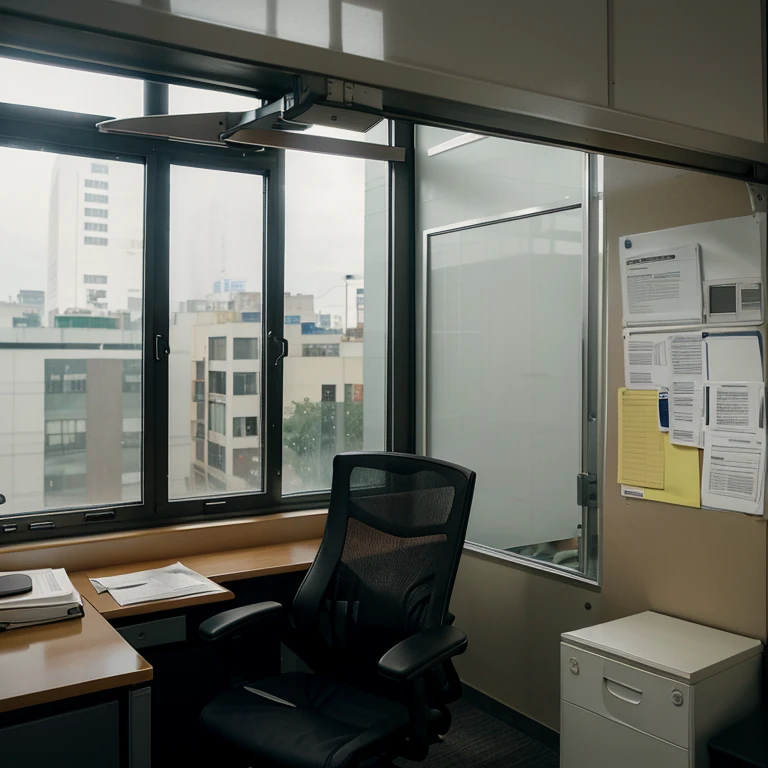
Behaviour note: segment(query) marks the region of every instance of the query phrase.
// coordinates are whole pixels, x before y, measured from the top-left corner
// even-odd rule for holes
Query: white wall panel
[[[761,142],[765,140],[762,34],[763,26],[761,0],[644,0],[612,0],[614,97],[611,106],[619,110]]]

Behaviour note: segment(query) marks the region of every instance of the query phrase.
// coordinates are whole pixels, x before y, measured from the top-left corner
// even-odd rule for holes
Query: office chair
[[[198,632],[204,641],[226,645],[228,639],[255,637],[278,625],[282,640],[308,664],[314,674],[295,672],[232,687],[206,706],[199,718],[217,765],[225,756],[251,766],[282,766],[294,768],[339,768],[387,765],[397,756],[423,761],[430,747],[451,726],[447,704],[458,699],[462,688],[450,658],[466,651],[467,637],[453,625],[448,607],[464,541],[475,481],[475,472],[442,461],[397,453],[356,452],[337,455],[334,460],[332,490],[325,533],[317,555],[295,597],[290,614],[279,603],[267,602],[230,610],[202,622]]]

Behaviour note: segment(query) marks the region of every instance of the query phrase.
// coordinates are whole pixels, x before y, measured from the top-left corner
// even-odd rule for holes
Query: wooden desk
[[[308,540],[181,557],[180,561],[186,566],[217,583],[224,583],[249,578],[307,570],[314,559],[320,544],[320,539]],[[173,564],[177,559],[165,559],[117,565],[70,574],[70,579],[80,594],[107,619],[111,619],[152,613],[217,601],[232,599],[232,592],[184,597],[120,607],[107,592],[98,595],[88,579],[110,576],[163,567]]]
[[[85,618],[13,630],[0,633],[0,713],[73,697],[146,682],[153,678],[152,668],[112,627],[92,606],[84,602]]]

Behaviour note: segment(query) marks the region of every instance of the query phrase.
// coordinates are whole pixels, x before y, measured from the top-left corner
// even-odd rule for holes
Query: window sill
[[[182,558],[191,555],[316,538],[322,538],[327,512],[326,508],[187,523],[158,527],[134,529],[127,531],[19,543],[0,548],[0,571],[52,567],[61,567],[74,571],[128,562],[167,558]]]
[[[593,591],[601,591],[601,584],[596,580],[588,577],[581,573],[567,568],[514,553],[495,549],[470,542],[465,542],[464,549],[465,553],[494,560],[513,567],[518,567],[535,573],[589,589]]]

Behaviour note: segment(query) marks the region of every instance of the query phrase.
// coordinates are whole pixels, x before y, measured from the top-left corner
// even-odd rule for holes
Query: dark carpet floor
[[[557,753],[505,723],[467,703],[461,701],[452,706],[453,724],[443,743],[432,745],[428,759],[419,764],[399,759],[395,764],[401,768],[412,768],[417,765],[434,768],[558,768],[559,760]]]

